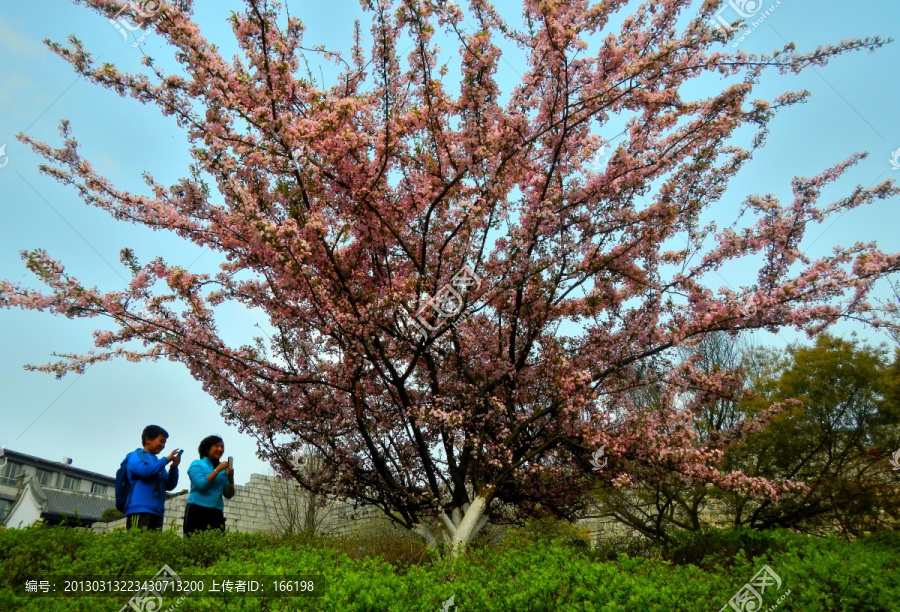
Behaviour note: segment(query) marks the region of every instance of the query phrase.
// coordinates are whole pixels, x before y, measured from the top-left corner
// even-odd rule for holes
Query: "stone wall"
[[[234,498],[225,500],[226,527],[229,531],[282,533],[289,531],[301,531],[305,526],[310,497],[295,481],[253,473],[246,485],[237,485]],[[368,531],[379,531],[394,528],[393,524],[376,508],[353,508],[351,503],[332,502],[313,509],[313,525],[317,532],[338,535],[345,534],[364,528]],[[587,518],[576,521],[577,526],[588,531],[594,544],[610,538],[640,535],[634,530],[610,518]],[[184,511],[189,491],[184,490],[168,499],[165,506],[164,529],[174,528],[178,534],[182,534]],[[125,527],[125,519],[107,523],[95,523],[92,528],[99,533]],[[724,515],[708,513],[700,516],[708,525],[724,525],[727,519]]]
[[[234,498],[224,500],[226,525],[227,530],[253,533],[260,532],[283,533],[287,531],[299,531],[304,528],[310,507],[310,497],[296,482],[272,476],[252,474],[246,485],[236,485]],[[332,502],[312,509],[311,521],[317,530],[324,533],[343,534],[364,526],[373,526],[377,523],[389,523],[388,519],[375,509],[353,509],[352,503]],[[184,513],[189,491],[184,490],[168,498],[165,504],[164,529],[174,528],[181,535]],[[125,527],[125,518],[107,523],[95,523],[92,528],[99,533]]]
[[[594,544],[598,544],[607,539],[625,537],[636,537],[641,535],[638,531],[609,517],[601,518],[587,518],[576,521],[577,526],[588,531]],[[730,525],[729,517],[719,512],[712,511],[700,514],[699,518],[703,524],[709,527],[725,527]]]

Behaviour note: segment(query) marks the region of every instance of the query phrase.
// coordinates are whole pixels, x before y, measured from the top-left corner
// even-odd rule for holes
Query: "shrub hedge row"
[[[177,605],[177,611],[372,610],[472,611],[575,610],[583,611],[720,610],[766,563],[781,578],[781,589],[766,588],[762,610],[799,610],[884,611],[900,609],[900,534],[891,532],[854,542],[806,537],[783,531],[761,532],[735,530],[683,536],[666,549],[643,546],[640,556],[630,556],[621,550],[636,550],[637,541],[591,549],[559,538],[539,536],[525,530],[512,530],[502,546],[477,548],[454,562],[436,560],[401,568],[378,557],[353,559],[319,539],[234,533],[223,535],[210,533],[183,540],[171,532],[155,533],[118,531],[104,535],[68,528],[0,529],[0,609],[47,612],[120,610],[129,597],[19,597],[13,592],[28,580],[48,575],[107,576],[153,575],[165,564],[182,576],[288,575],[317,574],[325,580],[315,585],[319,598],[187,597]],[[176,605],[176,597],[166,596],[160,612]],[[745,601],[744,612],[760,612]],[[456,607],[443,606],[451,596]]]

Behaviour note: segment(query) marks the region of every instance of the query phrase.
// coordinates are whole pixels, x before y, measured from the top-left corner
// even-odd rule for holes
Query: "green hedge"
[[[805,537],[785,532],[726,531],[684,536],[668,548],[648,552],[646,557],[630,557],[622,552],[612,561],[610,549],[596,550],[556,538],[530,537],[527,531],[512,531],[503,547],[476,549],[455,562],[428,563],[399,570],[379,557],[352,559],[317,540],[231,533],[224,536],[211,533],[184,540],[171,532],[155,533],[118,531],[102,535],[66,528],[31,528],[19,530],[0,530],[0,610],[44,611],[118,611],[128,598],[24,598],[13,595],[13,588],[42,574],[101,576],[152,575],[165,564],[181,575],[275,575],[305,573],[322,575],[327,583],[315,585],[322,596],[314,599],[286,598],[187,598],[176,608],[180,611],[347,610],[438,611],[451,595],[459,611],[581,610],[585,611],[646,610],[718,610],[766,563],[782,578],[782,590],[765,596],[765,611],[789,588],[791,592],[776,610],[888,611],[900,609],[900,536],[890,532],[856,542]],[[168,597],[162,611],[176,602]]]

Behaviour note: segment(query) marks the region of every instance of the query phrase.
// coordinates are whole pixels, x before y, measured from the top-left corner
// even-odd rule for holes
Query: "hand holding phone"
[[[228,466],[226,471],[229,481],[231,487],[233,487],[234,483],[233,457],[229,456],[228,458],[227,465]]]

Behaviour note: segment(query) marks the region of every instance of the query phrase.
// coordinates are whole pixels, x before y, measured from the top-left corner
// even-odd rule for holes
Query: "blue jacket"
[[[173,490],[178,484],[178,469],[174,467],[168,471],[164,468],[169,462],[167,457],[159,458],[139,448],[127,455],[127,474],[132,487],[125,510],[126,515],[138,513],[147,513],[164,516],[165,490]]]
[[[230,484],[226,470],[222,470],[211,483],[207,480],[207,476],[214,471],[214,467],[208,458],[194,460],[188,469],[188,473],[191,483],[191,488],[187,503],[215,509],[224,510],[223,495],[225,488]]]

